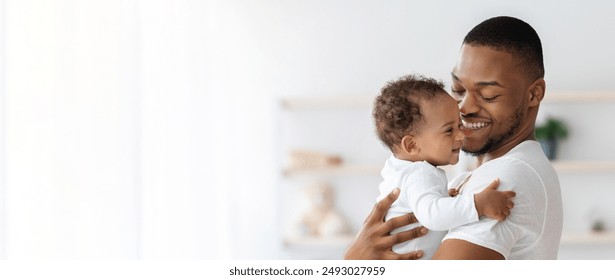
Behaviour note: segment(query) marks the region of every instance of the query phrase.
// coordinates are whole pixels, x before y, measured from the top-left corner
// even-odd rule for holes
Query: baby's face
[[[415,136],[416,145],[419,149],[419,157],[435,166],[439,166],[458,163],[460,150],[463,143],[464,136],[460,129],[460,119],[459,110],[457,104],[452,97],[445,95],[441,95],[432,100],[421,104],[424,117],[424,121],[420,129],[419,134]]]

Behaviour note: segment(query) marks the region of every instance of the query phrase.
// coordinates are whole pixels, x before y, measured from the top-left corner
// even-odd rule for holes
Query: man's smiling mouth
[[[463,128],[467,129],[476,130],[484,127],[490,124],[489,122],[468,122],[464,120],[462,120],[462,122]]]

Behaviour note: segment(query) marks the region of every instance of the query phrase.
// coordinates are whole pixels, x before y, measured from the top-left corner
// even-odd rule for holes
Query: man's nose
[[[467,115],[478,112],[480,110],[479,109],[476,102],[476,97],[472,94],[469,94],[469,93],[464,96],[459,104],[459,109],[461,114],[463,115]]]

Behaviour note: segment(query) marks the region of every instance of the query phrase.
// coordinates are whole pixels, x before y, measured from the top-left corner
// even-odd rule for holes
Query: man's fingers
[[[390,207],[393,203],[398,197],[400,192],[399,188],[395,188],[394,190],[389,193],[386,197],[379,201],[377,203],[370,214],[366,219],[365,223],[376,223],[384,221],[384,218]]]
[[[409,221],[410,219],[410,223],[417,223],[418,221],[418,220],[414,214],[415,213],[409,213],[408,216]]]
[[[503,194],[508,198],[512,198],[516,197],[516,193],[513,191],[504,191]]]
[[[390,232],[395,229],[417,222],[417,220],[413,213],[410,213],[410,214],[397,217],[391,219],[385,222],[379,231],[379,233],[383,235]]]
[[[423,252],[421,251],[414,251],[416,252],[412,252],[403,254],[398,254],[397,257],[398,260],[415,260],[420,258],[423,257]]]
[[[488,188],[492,188],[490,189],[496,190],[498,187],[500,182],[499,178],[497,178],[493,181],[486,187]]]
[[[427,234],[428,230],[427,228],[420,226],[407,231],[400,232],[389,236],[382,239],[383,241],[383,245],[387,247],[391,247],[394,245],[423,236],[423,235]]]
[[[381,259],[384,260],[397,260],[399,259],[399,255],[393,252],[394,251],[390,251],[382,254]]]

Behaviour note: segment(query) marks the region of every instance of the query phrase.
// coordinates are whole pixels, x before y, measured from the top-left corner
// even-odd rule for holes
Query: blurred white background
[[[281,98],[375,95],[386,81],[415,71],[448,82],[463,37],[472,27],[490,16],[514,15],[530,23],[542,38],[546,65],[547,94],[552,91],[614,91],[615,57],[615,3],[608,1],[375,1],[177,0],[56,0],[0,0],[0,257],[11,259],[232,259],[341,258],[344,245],[295,248],[283,242],[287,229],[303,210],[300,189],[311,181],[281,176],[290,149],[307,148],[341,155],[346,163],[382,164],[387,154],[374,135],[369,108],[289,112],[279,108]],[[554,115],[567,121],[573,134],[561,145],[560,158],[564,160],[592,160],[615,161],[613,118],[615,102],[544,105],[540,116]],[[562,175],[566,232],[587,233],[596,215],[605,220],[607,230],[615,230],[614,171]],[[376,200],[378,174],[328,179],[335,187],[338,208],[356,231]],[[615,258],[615,242],[562,245],[560,258]]]

